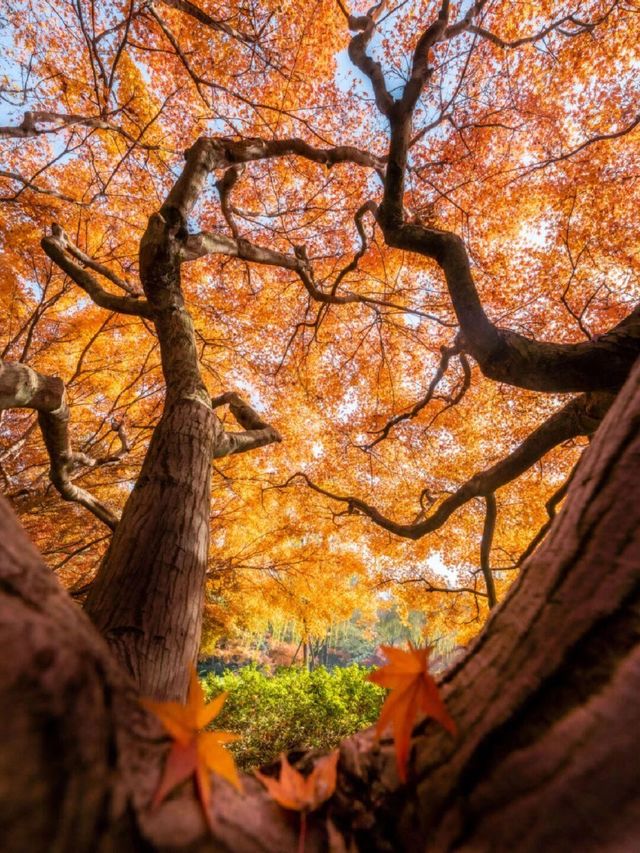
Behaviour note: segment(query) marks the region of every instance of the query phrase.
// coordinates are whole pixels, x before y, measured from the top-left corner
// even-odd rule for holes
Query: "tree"
[[[620,142],[634,139],[640,119],[631,112],[638,15],[618,2],[581,4],[580,13],[548,3],[539,12],[507,3],[448,4],[352,15],[340,4],[305,20],[295,4],[287,16],[242,6],[223,16],[190,3],[116,4],[108,12],[75,1],[52,22],[41,8],[17,4],[8,10],[24,75],[3,82],[3,98],[33,100],[21,121],[0,131],[14,141],[1,210],[14,255],[3,296],[18,318],[9,331],[0,381],[2,408],[36,408],[56,490],[114,530],[96,576],[80,587],[92,626],[54,581],[3,509],[3,626],[11,665],[1,693],[12,723],[2,761],[14,772],[10,800],[16,815],[40,809],[37,820],[12,823],[11,844],[38,847],[54,825],[57,846],[188,846],[203,828],[186,795],[151,815],[146,810],[163,754],[134,695],[180,698],[199,642],[209,552],[210,462],[288,438],[290,459],[317,452],[323,484],[308,472],[260,471],[255,455],[232,473],[238,481],[270,479],[269,507],[295,501],[289,522],[323,541],[341,506],[377,528],[361,549],[382,561],[381,583],[393,576],[394,536],[414,542],[438,530],[470,580],[453,589],[457,623],[480,617],[507,585],[502,573],[526,563],[514,590],[446,681],[448,701],[464,735],[455,749],[428,729],[417,743],[412,787],[399,790],[387,756],[363,735],[343,747],[340,791],[331,810],[340,831],[353,822],[358,843],[372,850],[429,836],[435,849],[506,849],[575,840],[584,803],[598,828],[597,843],[621,846],[637,829],[637,771],[618,767],[633,738],[628,697],[634,671],[633,611],[638,580],[637,505],[621,510],[637,489],[638,374],[634,372],[572,478],[575,456],[556,449],[594,433],[632,369],[640,336],[638,308],[628,311],[635,281],[633,152]],[[255,788],[243,803],[223,789],[216,797],[217,845],[233,849],[286,849],[292,833]],[[80,342],[70,380],[81,379],[94,411],[85,416],[86,448],[73,450],[65,383],[46,370],[57,336]],[[567,503],[540,546],[549,523],[518,558],[521,538],[542,522],[540,510],[530,510],[518,536],[496,532],[497,490],[506,487],[506,519],[546,491],[550,517],[567,492]],[[400,475],[420,467],[423,457],[439,466],[437,490],[424,485],[415,521],[399,522],[407,496],[382,512]],[[348,97],[331,60],[342,43],[346,18],[349,56],[374,103]],[[278,399],[275,420],[234,391],[247,351],[260,389]],[[465,480],[482,455],[488,426],[499,416],[514,433],[502,438],[503,458]],[[345,422],[357,437],[375,412],[375,437],[352,441],[368,450],[370,480],[349,463],[362,448],[346,451]],[[423,567],[407,580],[440,597],[452,592]],[[549,472],[538,489],[518,478],[551,453]],[[556,796],[568,804],[550,823],[535,823],[537,808]],[[58,220],[41,242],[50,265],[33,253],[33,239],[53,210]],[[424,395],[414,402],[425,352],[436,368]],[[421,445],[411,423],[424,410],[432,427]],[[124,379],[112,354],[116,344],[129,349]],[[336,461],[343,459],[351,492],[338,491]],[[12,453],[22,453],[25,424],[15,420]],[[229,432],[217,414],[226,405],[242,431]],[[122,465],[122,482],[101,482],[95,475]],[[135,480],[120,517],[109,506]],[[524,297],[539,278],[541,309]],[[468,534],[478,525],[477,498],[483,503],[482,536]],[[111,389],[128,417],[105,404]],[[77,287],[107,316],[76,300]],[[210,42],[220,46],[213,72],[208,64]],[[226,330],[217,337],[206,330],[212,317]],[[132,232],[143,224],[136,265]],[[397,390],[398,415],[383,414]],[[209,135],[195,130],[201,120],[214,121]],[[324,400],[313,387],[325,371]],[[490,317],[512,314],[510,329]],[[26,498],[38,483],[26,472]],[[217,382],[213,397],[202,370]],[[278,326],[275,347],[264,335]],[[506,275],[517,264],[522,283]],[[466,447],[453,447],[453,428]]]

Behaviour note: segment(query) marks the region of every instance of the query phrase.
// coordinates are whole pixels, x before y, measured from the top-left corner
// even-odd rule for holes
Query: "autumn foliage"
[[[118,456],[106,465],[76,465],[71,476],[117,514],[137,476],[164,394],[158,343],[146,318],[99,307],[38,246],[53,220],[60,223],[74,247],[108,271],[107,291],[139,303],[138,242],[149,218],[184,163],[183,154],[202,132],[236,141],[297,139],[320,150],[349,143],[369,157],[324,162],[292,151],[219,170],[203,193],[197,212],[203,229],[293,258],[300,250],[309,261],[311,286],[292,263],[257,262],[227,247],[184,267],[184,286],[203,375],[213,395],[235,388],[280,432],[284,442],[265,451],[221,459],[214,471],[209,580],[205,618],[208,639],[263,628],[271,619],[294,623],[301,636],[318,636],[357,610],[373,618],[377,591],[390,591],[401,606],[429,612],[428,635],[467,641],[511,582],[523,551],[546,520],[545,504],[563,484],[587,439],[584,427],[533,454],[529,465],[498,484],[496,515],[484,554],[485,492],[473,495],[426,536],[410,542],[372,524],[355,501],[338,502],[309,488],[303,476],[332,494],[355,498],[407,526],[432,516],[467,479],[506,456],[566,401],[556,393],[489,382],[469,355],[442,276],[432,259],[390,245],[368,202],[379,202],[388,141],[387,119],[372,101],[372,82],[347,59],[350,30],[339,2],[232,5],[220,12],[206,2],[197,16],[181,3],[71,3],[49,15],[42,3],[10,2],[4,17],[1,186],[3,359],[22,362],[66,383],[73,446],[93,459]],[[627,316],[637,296],[637,89],[638,16],[620,3],[499,3],[446,4],[451,33],[432,47],[429,73],[415,108],[404,199],[407,220],[459,233],[468,248],[478,291],[491,321],[532,338],[567,343],[593,340]],[[29,409],[5,411],[1,462],[6,491],[52,568],[75,595],[82,596],[110,539],[107,529],[78,506],[63,506],[47,482],[48,461]],[[389,91],[399,93],[418,34],[440,6],[426,1],[376,12],[377,30],[369,50],[382,65]],[[129,451],[120,454],[119,424],[125,424]]]

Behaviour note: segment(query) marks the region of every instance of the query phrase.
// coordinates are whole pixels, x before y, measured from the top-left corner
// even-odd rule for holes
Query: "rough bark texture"
[[[140,475],[129,498],[111,544],[90,591],[85,608],[144,695],[181,700],[186,692],[189,664],[195,663],[200,637],[210,533],[210,472],[214,446],[221,431],[208,393],[200,375],[192,322],[183,300],[180,279],[180,243],[175,231],[160,214],[152,215],[140,248],[140,271],[144,292],[151,306],[160,348],[167,390],[164,414],[155,430]]]
[[[361,803],[362,822],[355,835],[363,849],[456,851],[631,850],[640,835],[640,766],[636,760],[638,739],[636,696],[640,687],[640,480],[640,371],[637,367],[574,475],[566,503],[547,539],[528,562],[505,603],[497,609],[466,658],[444,678],[444,695],[461,734],[455,743],[429,725],[417,741],[410,786],[385,794],[382,808],[376,808],[376,790],[361,792],[362,758],[352,744],[344,750],[345,786]],[[341,804],[345,816],[353,806],[346,797]],[[372,775],[384,778],[383,764]]]
[[[126,720],[135,704],[133,693],[95,629],[46,568],[3,498],[0,505],[0,639],[2,650],[0,673],[0,713],[3,727],[0,749],[0,836],[4,851],[50,850],[55,851],[98,849],[101,837],[116,838],[122,829],[122,851],[135,847],[135,827],[122,806],[119,756],[123,747],[118,740],[116,720]]]
[[[637,761],[637,697],[640,686],[640,365],[605,419],[572,480],[566,503],[543,544],[525,565],[520,578],[467,655],[443,680],[443,693],[461,732],[456,741],[429,723],[416,729],[408,785],[399,785],[391,743],[376,746],[370,731],[342,743],[337,794],[311,821],[307,851],[328,849],[328,817],[346,841],[365,851],[503,851],[632,850],[640,834],[640,766]],[[9,511],[0,507],[0,634],[5,662],[0,672],[0,711],[3,721],[0,830],[5,850],[141,850],[294,851],[298,822],[270,802],[254,780],[247,780],[244,799],[222,782],[214,783],[214,837],[209,837],[188,784],[155,813],[147,809],[167,749],[157,729],[136,706],[131,682],[119,669],[95,629],[50,576]]]
[[[182,400],[169,406],[154,433],[140,476],[128,501],[102,566],[90,590],[85,608],[135,681],[143,695],[183,698],[187,665],[195,662],[200,636],[205,574],[207,570],[210,520],[210,473],[214,434],[214,412],[198,401]]]

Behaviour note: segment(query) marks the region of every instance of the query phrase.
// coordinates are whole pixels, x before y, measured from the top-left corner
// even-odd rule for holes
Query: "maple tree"
[[[95,759],[97,803],[113,777],[99,745],[114,731],[121,757],[133,748],[121,720],[144,726],[127,701],[129,685],[158,700],[181,701],[188,687],[184,664],[197,656],[204,608],[216,633],[292,613],[302,634],[321,634],[384,588],[403,605],[429,613],[428,632],[468,640],[525,564],[516,589],[448,684],[462,738],[456,747],[428,734],[447,768],[407,800],[404,840],[431,823],[443,846],[477,830],[513,840],[517,818],[487,828],[484,806],[437,821],[437,804],[456,811],[455,782],[475,790],[483,757],[498,738],[511,761],[516,744],[554,740],[556,715],[541,734],[522,709],[535,701],[554,706],[551,684],[572,683],[568,660],[594,673],[584,705],[610,692],[609,716],[624,719],[615,673],[634,651],[628,624],[638,561],[633,507],[612,527],[610,508],[638,491],[622,464],[636,471],[633,376],[599,442],[592,438],[622,387],[639,352],[637,216],[639,10],[627,2],[428,2],[348,8],[340,2],[219,4],[182,0],[46,3],[10,0],[2,12],[0,223],[3,235],[0,292],[5,321],[0,379],[3,438],[0,474],[26,531],[94,624],[92,630],[52,582],[3,509],[2,577],[11,597],[32,605],[8,620],[22,640],[22,666],[32,673],[55,665],[27,628],[33,620],[60,644],[62,619],[85,654],[88,683],[119,698],[116,718],[100,703],[78,723],[82,697],[64,725],[103,732],[95,746],[79,745]],[[139,798],[155,789],[136,761],[122,758],[137,831],[162,847],[163,817],[142,817]],[[223,794],[219,806],[237,809],[233,833],[251,833],[259,816]],[[89,804],[76,834],[91,849],[94,826],[112,829]],[[375,797],[361,809],[379,815],[380,837],[397,832]],[[489,674],[474,711],[463,700],[485,668]],[[363,772],[358,763],[344,746],[343,777]],[[605,835],[615,830],[606,796],[599,805]],[[430,760],[420,746],[415,772],[428,775]],[[23,796],[46,797],[48,775]],[[575,790],[585,792],[584,765],[577,759]],[[600,665],[599,636],[616,636]],[[14,685],[5,694],[32,720]],[[502,815],[498,781],[487,797]],[[60,662],[60,687],[74,679]],[[22,772],[38,778],[36,757]],[[557,707],[580,708],[566,695]]]

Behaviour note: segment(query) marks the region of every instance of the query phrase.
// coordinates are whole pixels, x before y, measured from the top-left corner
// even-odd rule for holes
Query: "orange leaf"
[[[311,773],[305,777],[298,771],[290,765],[285,755],[281,755],[281,770],[279,780],[265,775],[256,770],[254,773],[267,789],[271,797],[284,808],[297,811],[306,812],[315,810],[332,795],[336,786],[337,774],[338,750],[335,751],[317,761]]]
[[[395,746],[398,771],[401,781],[406,781],[406,772],[411,736],[416,719],[420,715],[431,716],[453,735],[456,733],[455,723],[450,716],[440,696],[438,686],[428,672],[429,647],[419,649],[409,643],[409,651],[389,646],[382,646],[381,650],[389,662],[368,676],[368,680],[391,690],[384,703],[376,727],[376,732],[379,737],[388,727],[392,727]]]
[[[201,731],[218,715],[228,694],[222,693],[207,705],[196,672],[192,666],[187,704],[140,699],[141,704],[158,718],[174,741],[167,757],[162,778],[152,801],[154,807],[160,804],[172,789],[194,775],[200,801],[207,821],[210,826],[210,815],[208,807],[210,798],[210,770],[228,780],[236,789],[241,790],[241,785],[233,757],[222,745],[238,739],[238,735],[223,731]]]

